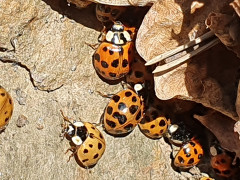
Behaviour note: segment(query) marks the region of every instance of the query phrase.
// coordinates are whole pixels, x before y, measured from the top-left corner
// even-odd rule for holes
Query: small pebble
[[[29,123],[29,121],[28,121],[26,116],[22,115],[19,115],[16,123],[17,127],[22,127]]]
[[[16,89],[17,100],[20,105],[25,105],[26,103],[27,94],[24,92],[19,88]]]

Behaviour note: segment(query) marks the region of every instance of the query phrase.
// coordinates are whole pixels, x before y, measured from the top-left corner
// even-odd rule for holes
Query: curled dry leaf
[[[234,121],[232,121],[232,119],[218,112],[213,110],[209,110],[206,115],[202,116],[196,115],[194,115],[194,118],[198,119],[201,123],[209,129],[217,138],[220,144],[223,148],[232,152],[235,152],[237,157],[240,157],[240,148],[239,150],[240,145],[240,141],[237,134],[233,132],[234,126]]]
[[[136,46],[137,50],[142,57],[147,61],[165,52],[173,49],[180,45],[187,43],[190,40],[192,40],[202,35],[206,32],[205,20],[211,11],[219,12],[225,7],[229,6],[230,0],[203,0],[199,1],[177,0],[163,0],[155,3],[151,8],[145,17],[139,30],[136,41]]]
[[[236,103],[236,111],[238,115],[239,118],[240,116],[240,80],[238,84],[238,89]],[[239,140],[240,138],[240,119],[235,123],[234,128],[234,132],[238,133],[239,135]]]
[[[209,107],[218,111],[235,120],[239,120],[235,108],[235,103],[237,95],[237,86],[239,78],[239,72],[240,62],[233,52],[227,50],[224,45],[220,44],[192,58],[188,64],[186,63],[180,66],[175,69],[164,74],[155,74],[154,78],[155,82],[155,91],[158,98],[164,100],[170,99],[175,97],[179,99],[185,99],[197,102],[202,104],[207,107]]]
[[[238,83],[238,88],[236,101],[235,105],[236,107],[236,111],[238,115],[238,117],[240,117],[240,80]],[[239,120],[240,120],[240,119],[239,119]]]
[[[146,6],[151,5],[158,0],[68,0],[68,2],[70,2],[76,5],[77,7],[82,8],[86,7],[87,6],[91,3],[94,2],[94,3],[98,3],[110,5],[115,6]]]
[[[240,139],[240,121],[237,121],[234,126],[234,132],[238,133],[239,137],[239,141]]]
[[[223,44],[227,46],[227,48],[233,51],[237,54],[238,57],[240,57],[240,22],[238,17],[220,13],[210,13],[207,19],[206,20],[206,25],[210,28],[221,41]]]
[[[89,0],[96,3],[106,4],[108,5],[121,6],[142,6],[151,5],[158,0]]]
[[[240,18],[240,0],[235,0],[231,3],[230,4],[234,9]]]

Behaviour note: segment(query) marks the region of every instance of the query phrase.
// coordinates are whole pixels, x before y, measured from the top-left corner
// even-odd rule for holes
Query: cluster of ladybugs
[[[150,69],[144,66],[144,62],[135,50],[134,42],[136,34],[136,28],[124,25],[119,21],[115,21],[110,29],[102,32],[101,43],[96,50],[93,56],[93,65],[99,76],[107,80],[117,80],[125,78],[125,81],[132,86],[119,92],[114,95],[104,95],[100,93],[102,96],[110,98],[110,100],[104,111],[103,117],[101,124],[107,133],[114,136],[123,136],[129,134],[138,125],[142,133],[148,137],[154,139],[158,139],[164,136],[168,138],[171,143],[181,147],[174,158],[174,166],[185,169],[193,167],[199,163],[204,154],[203,148],[199,142],[195,137],[180,142],[174,139],[173,134],[177,132],[179,126],[171,124],[170,120],[165,117],[158,107],[158,103],[153,101],[151,96],[153,87],[153,77]],[[72,143],[72,148],[70,148],[76,156],[82,166],[87,167],[91,167],[95,165],[103,154],[105,149],[106,144],[103,136],[97,128],[90,123],[83,123],[79,121],[70,122],[69,119],[62,114],[67,125],[64,125],[64,131],[65,135]],[[224,177],[229,177],[233,175],[237,168],[232,165],[233,158],[226,153],[222,152],[212,158],[211,165],[217,174]],[[103,23],[110,20],[115,20],[123,10],[119,7],[99,4],[96,4],[96,10],[97,18]],[[221,164],[218,162],[227,162]]]
[[[164,136],[168,138],[171,143],[181,147],[174,158],[174,166],[181,168],[189,168],[197,165],[204,154],[203,148],[196,138],[191,138],[180,142],[174,139],[174,135],[179,129],[177,125],[172,125],[169,119],[167,119],[159,108],[158,102],[154,101],[152,97],[153,81],[151,70],[144,66],[144,62],[135,50],[134,43],[136,32],[136,28],[132,27],[127,27],[117,20],[108,31],[102,33],[102,41],[93,56],[93,65],[99,75],[108,80],[118,80],[124,78],[128,84],[134,87],[125,89],[111,96],[100,94],[105,97],[111,98],[105,109],[101,124],[106,132],[114,136],[121,136],[129,134],[138,125],[142,133],[148,137],[154,139],[158,139]],[[87,168],[93,167],[102,156],[105,150],[106,143],[102,134],[93,124],[87,122],[75,121],[71,121],[61,112],[64,120],[63,129],[64,137],[70,141],[71,148],[67,149],[73,152],[69,159],[74,155],[80,165]],[[233,158],[224,151],[211,158],[211,165],[217,174],[224,177],[229,177],[233,175],[238,168],[232,165]],[[13,104],[12,99],[6,90],[0,87],[0,129],[4,129],[11,117],[13,110]],[[123,10],[119,7],[114,7],[98,4],[96,10],[98,19],[104,22],[108,20],[115,20]]]

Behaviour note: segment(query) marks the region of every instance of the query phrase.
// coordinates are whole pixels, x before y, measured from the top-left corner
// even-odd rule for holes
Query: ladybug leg
[[[85,42],[85,44],[89,46],[94,50],[96,50],[99,45],[99,44],[100,43],[104,41],[105,41],[106,37],[106,35],[107,29],[105,25],[101,31],[100,35],[98,36],[98,40],[99,43],[94,44],[89,43]]]
[[[61,109],[60,111],[62,116],[64,121],[63,120],[62,126],[63,128],[67,127],[66,122],[70,123],[71,125],[72,123],[68,117],[64,115],[63,111]]]
[[[63,124],[62,125],[63,129],[62,130],[59,136],[61,139],[62,142],[66,137],[66,136],[67,130],[66,132],[67,126],[65,124],[63,128]]]
[[[126,82],[122,81],[120,83],[123,89],[130,88],[128,89],[133,89],[131,85]]]
[[[99,43],[93,44],[85,42],[85,44],[92,48],[94,50],[96,50],[99,45]]]
[[[68,126],[66,122],[70,123],[71,125],[72,123],[69,118],[65,116],[62,110],[60,110],[61,114],[63,118],[63,121],[61,125],[62,129],[62,131],[60,135],[61,138],[62,136],[62,140],[66,137],[66,133],[67,133]]]
[[[68,161],[66,162],[69,162],[72,157],[73,157],[75,153],[72,153],[69,157]]]
[[[98,40],[100,43],[104,41],[105,41],[106,37],[107,30],[106,26],[103,26],[103,30],[102,28],[100,35],[98,36]]]
[[[72,153],[69,157],[69,158],[67,162],[69,162],[72,157],[74,156],[77,151],[76,148],[77,150],[77,148],[73,146],[71,147],[70,148],[66,150],[65,154],[67,154],[70,150]]]
[[[115,95],[113,94],[103,94],[103,93],[99,91],[95,91],[101,96],[107,98],[111,98]]]
[[[100,118],[100,121],[97,123],[91,123],[94,124],[96,126],[102,126],[103,127],[104,114],[102,114]]]
[[[72,146],[66,150],[65,154],[66,154],[70,151],[74,153],[76,151],[76,147],[74,146]]]
[[[63,141],[65,137],[65,133],[62,133],[58,136],[62,139],[60,140]]]

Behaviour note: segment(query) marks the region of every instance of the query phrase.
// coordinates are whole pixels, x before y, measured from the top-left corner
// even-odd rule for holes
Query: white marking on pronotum
[[[169,133],[171,134],[177,131],[178,127],[179,129],[178,125],[174,124],[175,125],[170,125],[168,129]]]
[[[79,127],[83,127],[84,125],[81,121],[77,121],[73,123],[74,126]]]
[[[134,87],[135,92],[138,92],[142,90],[143,88],[144,87],[140,84],[135,84]]]
[[[79,136],[75,136],[73,137],[72,138],[72,142],[77,145],[81,145],[83,142]]]

